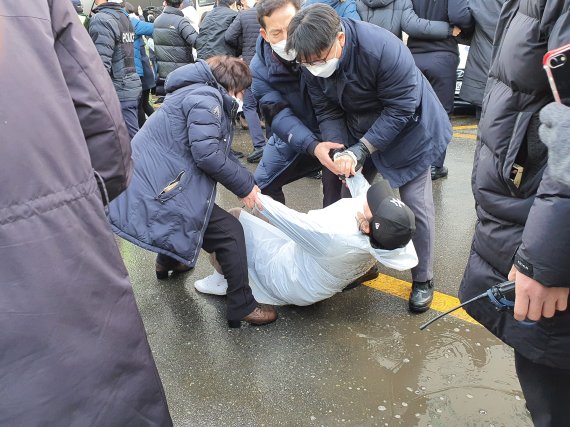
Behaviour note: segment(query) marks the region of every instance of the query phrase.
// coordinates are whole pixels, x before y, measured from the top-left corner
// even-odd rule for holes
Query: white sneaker
[[[222,274],[221,274],[216,271],[213,274],[195,282],[194,286],[196,290],[202,293],[217,295],[226,295],[228,286],[227,281]]]

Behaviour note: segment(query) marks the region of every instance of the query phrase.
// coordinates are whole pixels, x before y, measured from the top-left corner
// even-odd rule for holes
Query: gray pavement
[[[173,417],[176,426],[495,426],[531,426],[514,369],[513,352],[480,326],[451,317],[421,332],[417,327],[436,313],[432,311],[421,315],[408,314],[406,300],[363,286],[309,307],[279,307],[279,321],[266,327],[245,326],[238,330],[228,330],[224,317],[225,298],[199,294],[193,288],[193,282],[213,272],[203,253],[193,272],[167,281],[157,281],[154,274],[154,255],[119,239],[120,248],[127,266]],[[474,206],[470,185],[475,129],[459,129],[448,151],[449,178],[434,182],[437,223],[435,274],[438,291],[455,296],[466,262],[475,221]],[[289,186],[286,191],[288,205],[302,211],[321,207],[322,195],[320,182],[306,178]],[[218,204],[226,209],[240,205],[236,197],[219,186]],[[251,149],[248,133],[238,131],[234,147],[248,153]],[[453,119],[455,127],[475,125],[474,117]],[[387,274],[410,281],[410,274],[383,270]]]

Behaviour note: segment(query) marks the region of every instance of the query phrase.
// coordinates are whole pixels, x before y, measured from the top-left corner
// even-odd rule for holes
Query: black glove
[[[353,153],[357,160],[357,163],[355,167],[355,171],[359,171],[362,168],[365,161],[370,154],[370,152],[366,146],[361,140],[359,142],[349,147],[346,151]]]
[[[278,102],[274,103],[266,103],[260,104],[260,111],[264,119],[265,119],[266,125],[271,126],[273,120],[275,116],[283,110],[288,107],[288,104],[283,102]]]

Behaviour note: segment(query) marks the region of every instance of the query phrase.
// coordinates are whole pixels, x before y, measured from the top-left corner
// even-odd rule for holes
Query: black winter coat
[[[570,287],[570,189],[554,181],[545,170],[548,151],[538,138],[539,110],[553,99],[542,65],[542,59],[547,50],[570,43],[570,0],[507,0],[501,12],[480,125],[480,140],[476,149],[472,183],[478,219],[469,260],[460,289],[460,299],[464,301],[505,280],[513,263],[522,272],[548,287]],[[493,333],[528,359],[536,363],[567,369],[570,350],[570,315],[568,311],[556,314],[554,318],[541,320],[532,328],[521,326],[510,313],[497,311],[486,299],[468,305],[467,311]],[[515,163],[524,167],[520,185],[515,184],[513,170]]]
[[[191,24],[189,19],[185,17],[182,11],[170,6],[166,6],[162,14],[157,17],[154,22],[154,30],[153,37],[158,68],[158,75],[160,79],[165,79],[169,73],[180,67],[194,62],[195,58],[193,56],[192,49],[196,41],[198,34]]]
[[[135,101],[139,99],[142,89],[140,79],[136,71],[134,56],[134,46],[135,34],[130,19],[123,8],[117,3],[104,3],[94,10],[94,14],[89,23],[89,33],[100,57],[113,82],[118,96],[121,101]]]
[[[451,139],[451,125],[447,115],[428,82],[415,65],[412,55],[403,43],[391,33],[372,24],[341,18],[346,40],[338,68],[330,78],[315,77],[303,68],[308,84],[310,94],[324,141],[329,141],[352,145],[359,139],[365,140],[377,149],[371,156],[377,169],[395,189],[411,181],[429,168],[433,160],[445,150]]]
[[[234,47],[226,42],[225,35],[226,32],[238,14],[237,12],[224,5],[219,5],[206,14],[200,25],[200,31],[196,43],[197,57],[204,60],[217,55],[238,56],[238,50]]]
[[[482,106],[483,98],[491,60],[493,41],[498,20],[505,0],[470,0],[469,5],[474,21],[474,31],[471,36],[469,53],[465,67],[463,81],[460,93],[461,98],[479,107]]]
[[[471,13],[468,4],[468,0],[412,0],[413,8],[418,17],[424,19],[432,21],[444,21],[450,23],[450,28],[449,32],[444,38],[438,39],[434,39],[431,37],[411,36],[408,40],[407,45],[413,54],[445,51],[454,53],[458,55],[457,41],[451,35],[451,26],[457,26],[464,31],[471,31],[473,24]]]
[[[239,51],[241,50],[241,54],[244,61],[249,65],[256,52],[256,43],[259,36],[260,26],[257,17],[257,12],[256,7],[240,12],[225,33],[225,42]]]

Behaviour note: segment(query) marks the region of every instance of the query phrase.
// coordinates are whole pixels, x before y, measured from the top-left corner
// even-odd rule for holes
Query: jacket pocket
[[[538,133],[539,124],[540,124],[538,113],[528,112],[519,112],[516,119],[507,151],[501,172],[502,178],[508,187],[513,196],[526,198],[535,192],[538,185],[547,156],[546,148],[539,138]]]
[[[162,203],[170,199],[181,192],[184,188],[185,176],[186,175],[185,171],[180,171],[176,178],[167,184],[157,196],[156,198]]]

